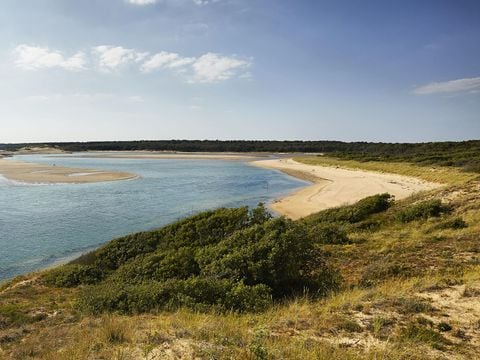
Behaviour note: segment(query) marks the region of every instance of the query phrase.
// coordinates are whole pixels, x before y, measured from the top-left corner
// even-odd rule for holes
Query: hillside
[[[278,359],[473,359],[480,351],[480,179],[470,174],[467,178],[456,178],[444,187],[397,201],[387,194],[372,196],[353,205],[327,210],[296,221],[270,217],[261,206],[250,211],[245,208],[216,210],[198,214],[160,229],[119,238],[65,266],[18,278],[3,285],[0,297],[0,356],[8,359]]]

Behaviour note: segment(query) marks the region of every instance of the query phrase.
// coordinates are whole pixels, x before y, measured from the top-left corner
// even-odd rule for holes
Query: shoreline
[[[291,158],[281,159],[260,160],[249,162],[254,166],[280,171],[289,175],[312,183],[280,198],[278,198],[267,206],[276,213],[295,220],[329,208],[352,204],[366,197],[381,193],[389,193],[397,199],[402,199],[418,192],[435,189],[444,185],[425,181],[412,177],[390,173],[380,173],[371,171],[346,169],[342,168],[316,165],[309,165],[297,162]]]
[[[266,159],[273,154],[250,153],[244,153],[228,152],[224,153],[214,152],[189,152],[149,151],[139,150],[137,151],[90,151],[72,154],[72,157],[85,158],[96,158],[119,159],[181,159],[224,160],[230,160],[251,161],[257,159]],[[62,155],[55,154],[60,157]]]
[[[25,185],[23,184],[72,184],[91,183],[115,181],[126,180],[131,180],[139,177],[134,173],[123,172],[107,171],[95,169],[73,168],[68,167],[47,165],[16,160],[12,160],[7,158],[0,158],[0,176],[13,184]]]

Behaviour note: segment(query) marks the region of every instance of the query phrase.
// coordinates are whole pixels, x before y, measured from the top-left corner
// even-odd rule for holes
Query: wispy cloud
[[[480,77],[476,77],[474,78],[467,78],[459,79],[443,82],[436,82],[421,86],[418,87],[413,90],[413,93],[419,95],[425,95],[441,93],[448,93],[469,92],[474,92],[480,89]]]
[[[142,64],[141,69],[144,72],[151,72],[151,71],[163,68],[179,69],[189,65],[193,63],[197,59],[190,57],[183,57],[176,53],[172,53],[163,51],[162,52],[155,54]]]
[[[227,56],[211,52],[195,57],[184,56],[173,52],[162,51],[151,55],[147,52],[142,52],[135,49],[125,48],[121,46],[103,45],[92,47],[87,56],[84,52],[79,52],[69,58],[65,58],[59,51],[51,51],[46,48],[24,45],[19,45],[14,49],[15,66],[22,69],[37,70],[59,67],[68,70],[87,70],[87,63],[90,64],[90,69],[107,73],[120,71],[130,65],[132,69],[137,69],[144,73],[151,73],[155,71],[170,71],[179,76],[189,83],[215,83],[234,78],[251,79],[249,69],[252,64],[252,59],[242,58],[235,55]]]
[[[252,62],[234,57],[223,56],[213,53],[207,53],[196,60],[193,65],[194,75],[192,82],[208,83],[217,82],[230,79],[231,78],[238,74],[238,72],[249,67]]]
[[[211,53],[204,54],[197,58],[191,57],[183,57],[176,53],[162,52],[154,55],[142,64],[141,69],[144,72],[151,72],[155,70],[166,69],[173,69],[183,74],[187,77],[187,81],[191,83],[212,83],[227,80],[236,76],[245,78],[245,72],[243,71],[251,65],[251,61],[242,59],[232,56],[223,56],[219,54]]]
[[[97,46],[93,48],[94,54],[98,55],[99,59],[98,64],[100,69],[109,71],[114,70],[118,68],[123,65],[130,63],[137,63],[142,61],[148,54],[148,53],[137,52],[137,51],[133,49],[129,49],[118,46],[103,45],[101,46]]]
[[[61,52],[55,50],[51,50],[45,47],[31,46],[24,44],[17,46],[14,50],[14,54],[16,58],[15,62],[15,66],[26,70],[33,70],[51,68],[61,68],[73,71],[84,70],[87,62],[84,52],[78,52],[74,55],[66,58]]]

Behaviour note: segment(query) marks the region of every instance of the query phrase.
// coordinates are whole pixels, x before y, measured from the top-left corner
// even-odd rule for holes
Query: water
[[[240,161],[157,159],[107,159],[65,155],[65,156],[30,155],[17,158],[21,160],[56,165],[132,172],[139,175],[140,179],[90,184],[76,184],[30,185],[14,183],[0,178],[0,281],[16,275],[33,271],[68,259],[90,250],[116,237],[139,231],[154,229],[181,218],[204,210],[220,207],[254,206],[260,202],[268,202],[281,195],[303,186],[304,182],[278,172],[254,167]]]

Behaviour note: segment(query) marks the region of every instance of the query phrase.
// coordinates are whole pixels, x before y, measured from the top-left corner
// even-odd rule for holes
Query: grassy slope
[[[57,289],[45,287],[35,274],[5,284],[0,296],[0,358],[82,359],[87,358],[124,359],[178,358],[261,359],[267,358],[318,359],[435,359],[474,358],[480,350],[480,242],[480,181],[457,177],[456,171],[441,177],[447,182],[456,184],[399,202],[386,212],[371,217],[367,221],[378,225],[374,231],[352,226],[346,227],[352,243],[344,245],[323,245],[329,255],[329,261],[340,270],[345,280],[343,290],[322,300],[295,299],[259,314],[211,313],[198,313],[183,309],[176,312],[132,316],[106,315],[96,318],[78,312],[74,305],[79,289]],[[438,197],[454,206],[453,213],[436,218],[403,224],[392,220],[398,212],[416,201]],[[438,224],[460,216],[467,222],[468,227],[461,229],[440,229]],[[371,286],[359,286],[367,280]]]
[[[391,162],[369,161],[346,160],[325,156],[305,156],[293,158],[297,161],[310,165],[336,166],[351,169],[361,169],[371,171],[390,173],[396,173],[402,175],[416,177],[428,181],[450,184],[460,183],[475,178],[478,174],[466,172],[458,168],[435,166],[419,166],[412,163],[404,162]]]

